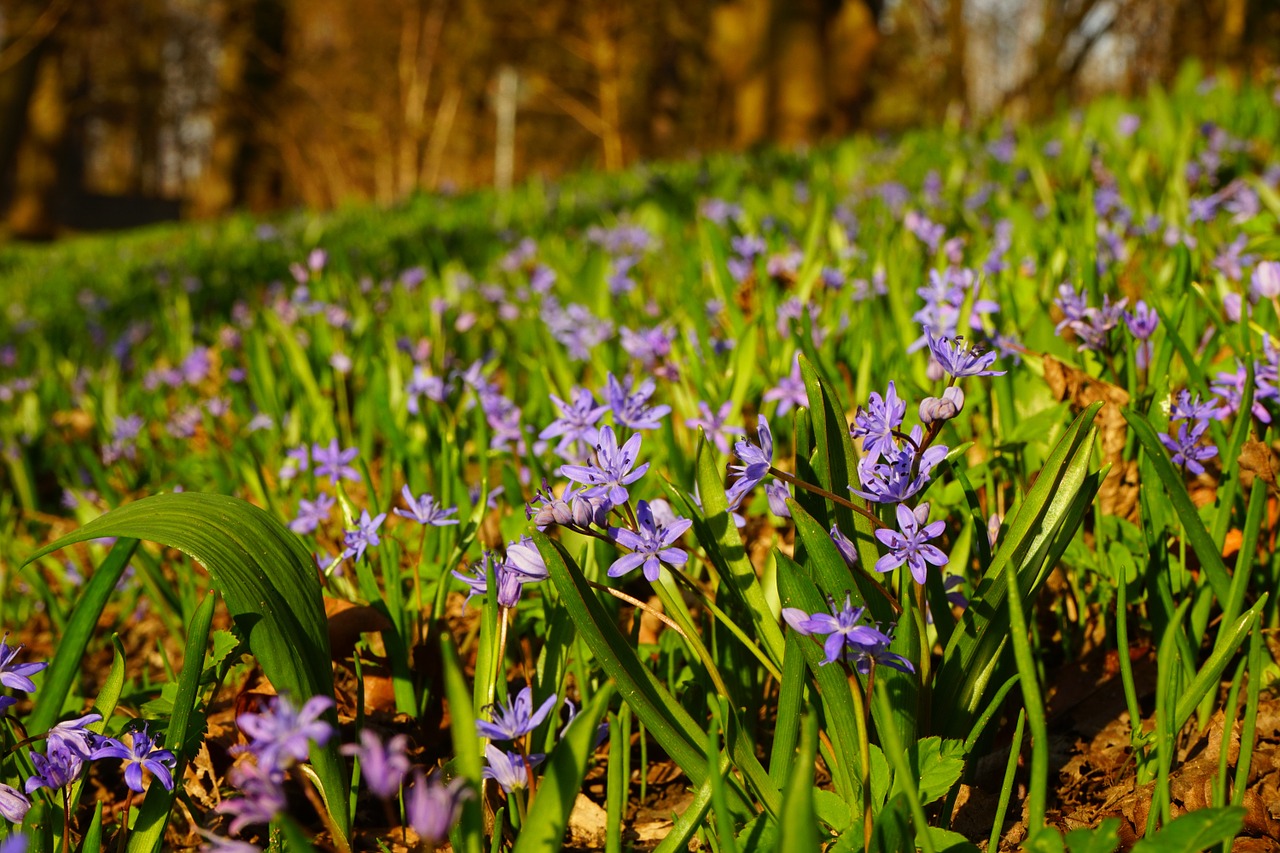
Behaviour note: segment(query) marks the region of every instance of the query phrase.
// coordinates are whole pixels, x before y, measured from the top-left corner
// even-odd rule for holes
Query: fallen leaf
[[[1103,513],[1137,521],[1138,476],[1136,462],[1125,460],[1123,454],[1127,433],[1127,425],[1120,408],[1129,404],[1130,396],[1125,389],[1090,375],[1079,369],[1046,354],[1043,358],[1044,377],[1057,401],[1070,401],[1072,412],[1076,414],[1096,402],[1104,403],[1095,421],[1098,429],[1104,457],[1113,467],[1099,490],[1099,501]]]

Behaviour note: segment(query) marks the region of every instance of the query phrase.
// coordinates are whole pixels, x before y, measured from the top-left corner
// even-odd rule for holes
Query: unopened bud
[[[964,392],[957,386],[951,386],[945,389],[941,397],[928,397],[921,401],[919,408],[919,415],[924,424],[929,425],[937,421],[944,421],[949,420],[957,416],[963,408],[964,402]]]

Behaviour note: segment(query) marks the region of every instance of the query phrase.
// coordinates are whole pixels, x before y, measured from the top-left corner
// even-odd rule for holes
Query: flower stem
[[[774,467],[770,467],[770,474],[783,481],[818,495],[854,511],[868,519],[879,529],[887,526],[868,509],[818,486],[799,479],[789,473]]]

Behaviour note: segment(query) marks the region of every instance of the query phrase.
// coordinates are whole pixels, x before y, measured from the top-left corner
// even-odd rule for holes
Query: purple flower
[[[674,567],[682,565],[687,561],[687,554],[681,549],[673,546],[692,525],[692,520],[675,517],[665,524],[658,523],[648,502],[641,500],[637,506],[637,531],[624,528],[610,528],[609,533],[616,543],[634,552],[617,558],[607,571],[609,577],[620,577],[642,566],[645,577],[651,582],[658,581],[662,562]]]
[[[495,780],[506,794],[527,787],[533,761],[526,763],[524,757],[516,753],[500,751],[490,744],[485,747],[486,766],[482,770],[483,778]]]
[[[831,612],[809,614],[798,608],[783,608],[782,615],[788,625],[802,635],[828,634],[824,643],[825,665],[839,660],[852,661],[859,672],[868,672],[872,661],[885,664],[905,672],[914,672],[913,664],[900,656],[887,651],[892,638],[870,625],[859,623],[865,608],[852,606],[851,597],[847,597],[843,607],[838,607],[832,599],[829,603]]]
[[[202,829],[197,828],[197,832],[206,840],[199,849],[200,853],[261,853],[261,848],[253,844],[232,839],[221,837]]]
[[[637,432],[620,449],[612,427],[606,426],[601,428],[596,449],[596,463],[587,465],[566,465],[561,467],[560,473],[570,480],[588,486],[582,493],[585,497],[600,497],[608,499],[613,506],[620,506],[629,500],[628,486],[643,476],[650,466],[647,462],[632,470],[636,463],[642,438]]]
[[[7,631],[0,640],[0,685],[27,693],[34,693],[37,687],[29,677],[47,668],[48,664],[44,662],[20,664],[16,662],[16,656],[25,645],[21,644],[12,647],[7,644]]]
[[[1212,444],[1200,445],[1200,441],[1208,427],[1208,421],[1190,423],[1186,422],[1180,423],[1176,440],[1165,433],[1159,435],[1160,440],[1171,454],[1173,465],[1184,466],[1191,473],[1197,476],[1204,473],[1203,461],[1217,456],[1218,448]]]
[[[907,440],[896,446],[890,453],[865,455],[858,462],[858,474],[863,489],[857,489],[850,485],[850,491],[866,499],[880,503],[900,503],[914,496],[930,481],[932,469],[947,456],[948,448],[935,444],[921,453],[917,468],[915,448],[921,446],[924,437],[922,427],[916,426],[912,430]],[[916,466],[916,474],[912,477],[912,468]]]
[[[92,713],[77,718],[60,722],[53,726],[47,733],[48,744],[60,746],[84,760],[98,757],[93,754],[95,741],[99,737],[87,729],[88,725],[103,720],[102,716],[96,713]]]
[[[853,438],[864,438],[863,447],[865,453],[881,453],[890,451],[895,447],[894,431],[901,426],[906,410],[906,403],[897,397],[895,383],[891,380],[888,384],[888,389],[883,399],[878,392],[872,392],[866,411],[860,407],[854,418],[854,424],[849,428]]]
[[[407,409],[409,413],[416,416],[420,414],[421,406],[420,401],[422,397],[435,402],[442,402],[445,398],[448,388],[444,379],[440,377],[430,375],[424,366],[414,366],[413,375],[405,391],[408,398]]]
[[[793,497],[791,490],[787,484],[775,481],[766,484],[765,491],[770,511],[780,518],[791,518],[791,514],[786,503],[787,499]]]
[[[1104,295],[1102,307],[1098,308],[1087,308],[1083,319],[1072,323],[1071,327],[1080,338],[1079,350],[1091,350],[1098,351],[1107,349],[1109,333],[1119,325],[1125,314],[1124,310],[1128,298],[1124,298],[1112,304],[1108,295]]]
[[[231,783],[240,791],[242,796],[224,800],[216,806],[216,812],[234,815],[229,828],[232,834],[239,834],[245,826],[269,823],[286,808],[286,798],[282,787],[283,775],[281,771],[259,764],[248,762],[239,764],[232,768],[229,775]]]
[[[18,790],[0,782],[0,817],[4,818],[11,823],[18,824],[22,823],[30,806],[29,800]]]
[[[658,361],[667,357],[670,353],[673,340],[671,328],[656,326],[634,332],[628,328],[622,327],[619,332],[622,347],[632,358],[640,362],[644,368],[651,369]]]
[[[896,516],[901,533],[888,528],[875,530],[875,538],[891,550],[876,562],[874,569],[882,574],[905,564],[909,567],[915,581],[923,585],[926,581],[928,570],[927,564],[942,566],[948,562],[946,554],[927,541],[940,535],[945,528],[945,522],[940,520],[928,525],[923,524],[928,515],[928,503],[923,503],[914,510],[901,503],[896,507]]]
[[[854,543],[839,530],[838,526],[832,525],[829,534],[832,541],[849,568],[853,568],[858,564],[860,559],[856,550]]]
[[[1215,400],[1201,401],[1199,394],[1192,395],[1187,389],[1182,389],[1170,408],[1170,420],[1199,420],[1218,417],[1218,405]]]
[[[801,371],[798,353],[793,361],[792,370],[788,376],[782,378],[775,387],[765,392],[762,398],[764,402],[778,401],[776,415],[784,415],[794,406],[807,407],[809,403]]]
[[[407,752],[408,738],[402,734],[397,734],[384,743],[376,733],[366,728],[360,731],[361,744],[346,744],[341,749],[342,754],[359,758],[361,774],[371,792],[381,799],[388,800],[396,796],[410,768],[410,761]]]
[[[1251,290],[1258,298],[1275,299],[1280,296],[1280,261],[1264,261],[1257,264],[1253,271],[1251,279]]]
[[[991,369],[998,355],[994,352],[982,352],[968,342],[958,339],[934,338],[930,330],[926,329],[929,349],[938,363],[947,374],[957,378],[969,376],[989,376],[1002,375],[1006,372]]]
[[[9,696],[0,696],[0,717],[3,717],[7,711],[7,709],[17,703],[17,699]]]
[[[300,500],[298,514],[288,525],[290,530],[301,535],[313,533],[320,524],[328,520],[329,514],[336,502],[334,498],[328,494],[320,493],[313,502],[305,499]]]
[[[1159,325],[1159,317],[1155,309],[1148,306],[1144,301],[1140,300],[1136,303],[1133,313],[1125,312],[1124,319],[1126,325],[1133,336],[1141,342],[1135,355],[1136,364],[1139,369],[1144,369],[1149,365],[1152,354],[1153,345],[1150,339]]]
[[[173,752],[157,747],[154,737],[149,736],[145,723],[142,728],[131,733],[131,746],[127,747],[117,739],[104,738],[94,750],[91,757],[95,760],[102,758],[120,758],[126,761],[124,775],[127,786],[136,793],[144,792],[143,769],[150,771],[166,790],[172,791],[174,784],[172,769],[176,764],[176,758]]]
[[[1064,283],[1059,286],[1058,296],[1053,302],[1064,313],[1064,319],[1057,324],[1054,332],[1059,333],[1065,328],[1071,327],[1074,323],[1084,320],[1088,308],[1087,299],[1083,291],[1078,291],[1068,283]]]
[[[500,607],[509,609],[517,604],[524,584],[530,580],[527,576],[511,569],[505,561],[500,561],[490,552],[485,552],[481,560],[470,565],[470,574],[459,570],[453,570],[452,575],[469,586],[469,592],[463,603],[464,608],[473,596],[486,596],[488,568],[492,567],[497,586],[496,600]]]
[[[4,841],[0,841],[0,853],[27,853],[28,847],[28,837],[21,832],[8,836]]]
[[[444,843],[457,819],[460,804],[473,793],[465,785],[465,780],[459,778],[445,784],[434,778],[427,780],[419,770],[415,775],[415,780],[405,799],[405,816],[409,825],[429,849]]]
[[[1235,370],[1219,372],[1211,388],[1223,401],[1218,410],[1217,417],[1222,420],[1239,411],[1247,379],[1247,372],[1244,364],[1238,362]],[[1263,400],[1275,397],[1277,392],[1276,388],[1268,383],[1265,375],[1255,370],[1256,385],[1251,413],[1263,423],[1270,424],[1272,419],[1270,413],[1263,404]]]
[[[445,509],[437,503],[433,496],[425,493],[419,498],[414,497],[408,485],[402,487],[402,495],[409,509],[405,510],[397,508],[394,511],[397,515],[415,520],[418,524],[426,526],[445,526],[459,524],[459,520],[448,517],[458,512],[456,507]]]
[[[361,481],[361,476],[350,464],[359,454],[358,448],[341,449],[337,440],[333,438],[327,447],[315,444],[312,451],[313,459],[315,463],[315,475],[319,477],[329,477],[335,485],[344,479],[356,482]]]
[[[34,752],[30,753],[30,759],[35,769],[35,775],[27,779],[25,786],[25,793],[30,794],[42,787],[47,787],[53,790],[60,790],[81,774],[84,759],[62,743],[50,743],[45,754]]]
[[[733,405],[732,401],[724,401],[714,414],[707,403],[700,401],[698,405],[701,413],[700,417],[691,418],[686,420],[686,426],[703,429],[706,435],[715,445],[720,452],[725,454],[729,453],[729,435],[736,434],[745,434],[745,429],[727,424],[732,412]]]
[[[310,458],[309,449],[305,444],[291,449],[286,450],[286,460],[279,472],[279,477],[283,480],[290,480],[296,476],[298,472],[308,470]]]
[[[523,535],[518,542],[508,543],[507,547],[505,564],[508,569],[522,576],[526,582],[536,582],[548,579],[549,573],[546,564],[531,537]]]
[[[593,394],[585,388],[577,387],[572,390],[572,405],[553,395],[549,397],[560,411],[561,417],[541,431],[539,438],[545,440],[560,437],[556,452],[570,462],[582,461],[586,456],[586,450],[597,443],[599,432],[596,423],[610,407],[597,404]]]
[[[532,689],[526,685],[508,705],[498,704],[490,707],[490,715],[493,721],[477,720],[476,726],[479,736],[493,740],[514,740],[531,732],[542,723],[555,705],[557,697],[553,692],[535,711],[532,702]]]
[[[367,510],[362,510],[361,518],[358,520],[356,528],[344,531],[344,543],[346,547],[343,553],[343,559],[351,557],[358,561],[363,557],[367,548],[379,546],[381,540],[377,533],[386,516],[385,512],[371,518]]]
[[[772,465],[773,441],[767,419],[762,415],[758,415],[758,425],[757,430],[758,446],[746,440],[736,442],[734,450],[742,464],[729,466],[731,472],[736,472],[740,476],[727,491],[728,502],[730,509],[737,509],[745,495],[766,477]]]
[[[911,211],[906,214],[903,224],[906,228],[928,247],[930,252],[936,252],[946,232],[945,226],[935,223],[916,211]]]
[[[616,425],[638,430],[657,429],[661,427],[661,419],[670,413],[671,407],[666,405],[652,406],[647,405],[656,387],[652,379],[646,378],[634,390],[630,384],[624,389],[619,381],[611,373],[607,375],[606,390],[606,398]]]
[[[251,739],[247,749],[256,756],[261,766],[273,770],[284,770],[293,763],[307,758],[312,740],[319,746],[325,745],[334,733],[333,726],[321,717],[334,705],[333,699],[323,696],[312,697],[299,709],[295,709],[286,695],[280,695],[273,700],[266,710],[260,713],[245,713],[236,718],[239,729]]]

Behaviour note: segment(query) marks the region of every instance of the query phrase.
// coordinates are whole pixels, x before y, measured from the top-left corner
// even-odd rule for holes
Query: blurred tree
[[[332,206],[353,198],[392,203],[419,191],[491,184],[495,178],[495,100],[500,67],[515,70],[514,177],[551,176],[579,167],[621,168],[637,160],[772,143],[798,145],[865,127],[897,127],[954,117],[1034,117],[1106,87],[1136,90],[1154,79],[1169,79],[1183,60],[1197,57],[1213,72],[1252,73],[1268,69],[1280,53],[1280,5],[1273,0],[782,0],[542,0],[380,0],[0,0],[0,215],[22,236],[49,236],[61,229],[132,223],[178,214],[212,217],[240,207],[263,211],[289,205]]]

